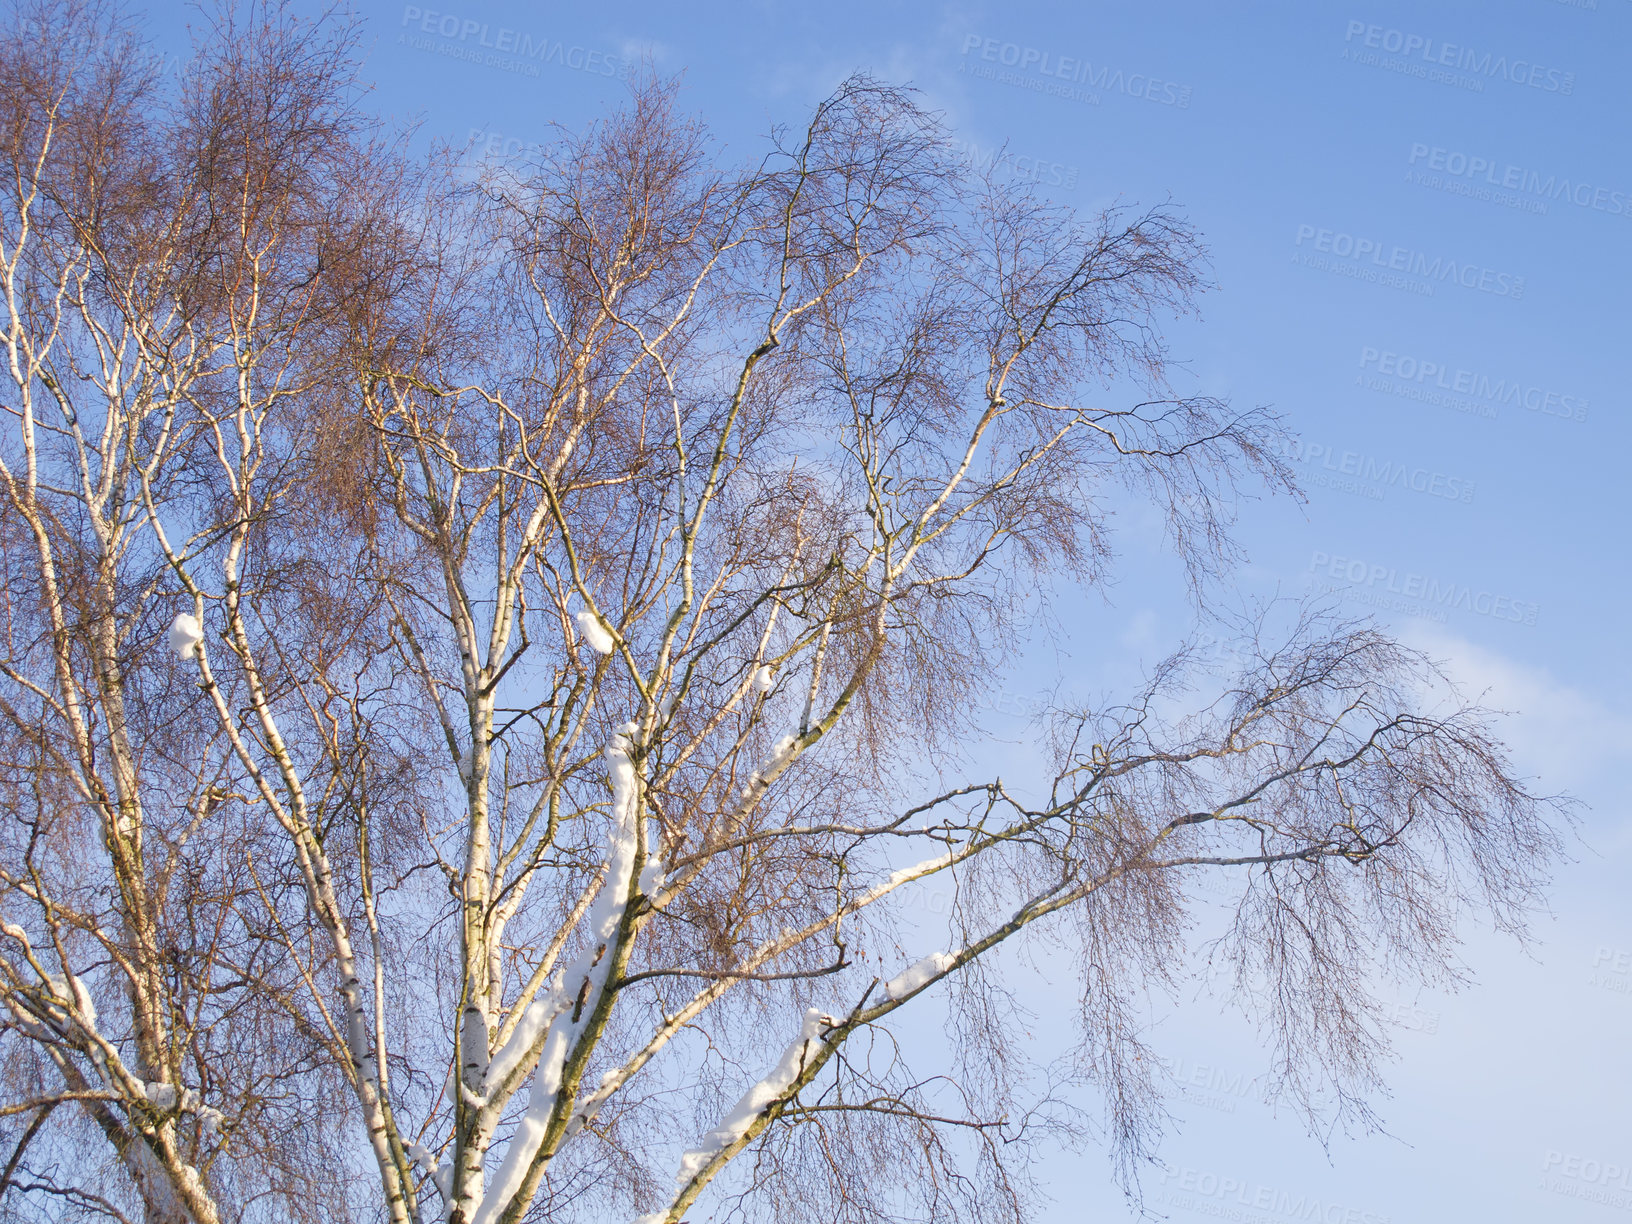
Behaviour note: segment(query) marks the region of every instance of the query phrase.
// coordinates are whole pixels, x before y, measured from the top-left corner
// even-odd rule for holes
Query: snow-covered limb
[[[781,737],[773,744],[770,755],[762,765],[751,774],[743,789],[743,798],[748,799],[755,797],[757,791],[776,779],[791,761],[798,744],[798,736],[789,734]]]
[[[885,996],[891,1000],[899,1000],[919,990],[932,980],[955,966],[957,962],[956,956],[945,951],[934,953],[920,960],[885,983],[883,988]]]
[[[836,1024],[835,1018],[812,1008],[806,1011],[798,1037],[789,1045],[772,1071],[748,1090],[722,1122],[705,1136],[697,1147],[687,1151],[681,1161],[678,1181],[683,1185],[697,1176],[714,1158],[741,1138],[762,1112],[783,1098],[809,1062],[814,1046],[820,1045],[822,1031]]]
[[[894,872],[890,877],[837,908],[833,914],[796,928],[786,928],[775,937],[765,940],[740,962],[738,968],[748,975],[776,957],[814,936],[908,882],[946,868],[970,853],[964,850],[940,855]],[[639,1070],[677,1031],[703,1012],[729,988],[730,979],[723,977],[710,983],[664,1020],[646,1046],[610,1078],[603,1078],[603,1087],[589,1099],[597,1108],[603,1097]],[[660,896],[652,900],[661,907],[667,898]]]
[[[600,617],[591,610],[583,610],[574,614],[574,620],[580,634],[586,643],[596,652],[604,655],[612,653],[616,646],[615,638]]]
[[[559,992],[563,979],[562,971],[556,967],[559,956],[600,892],[605,876],[602,872],[589,881],[553,936],[514,1003],[510,1014],[497,1029],[498,1058],[509,1061],[525,1051],[535,1049],[556,1009],[548,1000]],[[516,1046],[511,1041],[516,1029],[525,1022],[536,1025],[526,1043]],[[491,1070],[491,1062],[483,1083],[488,1096],[498,1089],[500,1077]],[[538,1010],[532,1006],[541,999],[546,1000],[546,1007]],[[506,1068],[507,1075],[515,1069],[512,1065]]]
[[[197,1089],[189,1088],[178,1089],[175,1085],[149,1080],[143,1085],[147,1101],[157,1109],[164,1111],[177,1110],[182,1113],[192,1114],[199,1118],[208,1133],[213,1134],[219,1126],[226,1122],[226,1116],[214,1107],[204,1104]]]
[[[856,909],[869,904],[904,884],[924,876],[933,874],[967,856],[969,851],[955,849],[897,870],[878,884],[860,894],[855,901]]]
[[[542,1037],[552,1022],[570,1004],[563,985],[564,977],[560,977],[530,1003],[509,1037],[488,1063],[483,1086],[484,1097],[490,1097],[494,1089],[506,1082]]]
[[[754,689],[762,693],[768,691],[774,686],[775,680],[774,672],[769,666],[761,665],[754,672],[752,682]]]
[[[550,1020],[525,1114],[512,1136],[504,1156],[473,1217],[473,1224],[497,1224],[525,1183],[545,1138],[558,1102],[566,1061],[605,990],[613,962],[612,944],[629,903],[634,865],[638,850],[640,778],[632,754],[635,725],[627,722],[619,728],[604,752],[612,791],[613,825],[609,840],[605,880],[588,916],[587,945],[578,958],[563,972],[560,1000],[573,1000],[572,1007],[560,1006]]]
[[[795,1085],[811,1068],[812,1060],[819,1055],[828,1030],[839,1024],[835,1018],[812,1008],[806,1011],[798,1035],[785,1051],[772,1071],[748,1090],[722,1122],[704,1136],[698,1145],[683,1155],[677,1180],[676,1194],[665,1209],[637,1217],[632,1224],[662,1224],[693,1201],[702,1188],[698,1180],[721,1155],[740,1142],[771,1107],[796,1095]]]
[[[409,1142],[403,1146],[406,1153],[426,1174],[446,1205],[452,1202],[451,1177],[452,1170],[441,1165],[434,1154],[417,1142]]]
[[[55,996],[66,1005],[77,1009],[77,1019],[87,1031],[93,1029],[98,1019],[98,1012],[84,983],[77,975],[70,978],[65,975],[52,975],[47,979]]]
[[[598,953],[615,932],[628,901],[628,880],[636,850],[636,817],[639,780],[630,753],[634,723],[625,723],[618,729],[605,752],[613,795],[614,824],[607,855],[607,868],[600,891],[592,905],[588,919],[589,946],[585,954],[560,974],[550,988],[533,1000],[507,1040],[489,1062],[483,1086],[485,1095],[506,1081],[544,1033],[577,996],[576,987],[585,979]]]
[[[200,1218],[212,1221],[219,1219],[195,1167],[178,1156],[172,1150],[156,1151],[152,1140],[144,1136],[126,1145],[123,1155],[126,1166],[141,1189],[143,1199],[153,1209],[149,1218],[185,1220]]]
[[[486,1108],[489,1103],[489,1098],[484,1094],[479,1094],[474,1091],[463,1081],[462,1077],[455,1076],[451,1077],[457,1081],[459,1095],[467,1107],[473,1110],[480,1110]]]
[[[643,868],[640,875],[638,886],[641,893],[649,897],[655,895],[662,885],[666,875],[666,866],[660,858],[652,857]]]

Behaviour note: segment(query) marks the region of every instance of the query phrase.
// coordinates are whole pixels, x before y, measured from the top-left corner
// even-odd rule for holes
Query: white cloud
[[[1632,848],[1632,822],[1627,818],[1632,792],[1625,777],[1624,764],[1632,735],[1632,711],[1614,708],[1599,697],[1560,679],[1545,667],[1517,660],[1420,621],[1404,629],[1402,639],[1438,660],[1467,697],[1504,713],[1501,729],[1520,769],[1536,775],[1543,790],[1568,792],[1586,801],[1595,814],[1589,818],[1591,843],[1603,852]]]

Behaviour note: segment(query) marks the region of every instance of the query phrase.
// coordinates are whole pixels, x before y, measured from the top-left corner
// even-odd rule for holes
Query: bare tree
[[[1180,650],[1127,705],[1056,711],[1051,778],[957,781],[979,703],[1054,590],[1092,589],[1110,561],[1109,511],[1124,500],[1154,503],[1204,605],[1232,559],[1231,508],[1254,488],[1292,492],[1275,415],[1173,391],[1159,325],[1205,287],[1199,239],[1173,210],[1112,211],[1083,224],[1062,209],[969,175],[911,92],[856,77],[746,167],[726,165],[662,82],[639,85],[626,109],[526,160],[449,170],[412,158],[359,109],[347,28],[272,11],[219,18],[176,87],[156,79],[138,41],[101,10],[51,4],[23,15],[3,46],[1,246],[8,373],[0,488],[5,630],[0,653],[0,963],[7,1125],[0,1200],[21,1219],[457,1221],[680,1219],[706,1191],[727,1214],[801,1205],[834,1220],[1024,1218],[1027,1152],[1042,1134],[1097,1134],[1133,1186],[1164,1117],[1135,1005],[1186,965],[1193,885],[1207,872],[1235,880],[1234,922],[1212,951],[1266,1031],[1283,1091],[1309,1109],[1362,1119],[1386,1039],[1366,978],[1379,962],[1426,979],[1454,975],[1457,920],[1477,911],[1518,932],[1556,849],[1557,804],[1524,789],[1480,709],[1446,701],[1431,665],[1371,627],[1314,613],[1244,626],[1234,678]],[[1024,1064],[999,950],[1047,943],[1074,972],[1079,1048],[1057,1075]],[[890,1025],[902,1007],[944,1007],[945,1067],[924,1075]]]

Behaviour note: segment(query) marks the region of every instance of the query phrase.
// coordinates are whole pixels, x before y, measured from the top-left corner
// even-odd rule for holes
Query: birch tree
[[[1363,1120],[1388,1043],[1371,973],[1454,977],[1458,923],[1477,914],[1517,934],[1556,851],[1560,804],[1525,788],[1482,709],[1452,699],[1431,665],[1377,629],[1312,610],[1244,624],[1229,672],[1183,648],[1122,704],[1057,708],[1043,726],[1045,777],[966,775],[984,704],[1027,630],[1107,578],[1114,508],[1154,508],[1201,607],[1221,598],[1241,497],[1294,491],[1277,416],[1176,390],[1160,327],[1206,288],[1200,238],[1171,207],[1087,217],[967,172],[937,118],[911,92],[859,76],[737,165],[655,80],[603,120],[503,163],[418,158],[361,107],[350,28],[272,11],[219,16],[178,81],[157,78],[136,36],[98,9],[46,4],[4,41],[0,261],[6,367],[0,494],[5,623],[0,653],[0,960],[5,1094],[0,1203],[18,1219],[383,1220],[405,1224],[771,1216],[793,1207],[832,1219],[1023,1220],[1032,1198],[1023,1155],[1048,1136],[1090,1139],[1131,1188],[1160,1136],[1162,1083],[1139,1018],[1189,967],[1196,887],[1228,880],[1233,916],[1210,955],[1263,1032],[1278,1089],[1313,1115]],[[1016,950],[1043,948],[1078,1045],[1059,1073],[1027,1065],[1004,976]],[[902,1044],[928,1022],[948,1038],[928,1059]]]

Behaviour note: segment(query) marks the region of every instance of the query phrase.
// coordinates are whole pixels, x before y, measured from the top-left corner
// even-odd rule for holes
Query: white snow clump
[[[955,963],[955,956],[946,952],[937,952],[922,959],[884,984],[884,994],[891,1000],[897,1000],[921,988],[936,976],[951,968]]]
[[[652,857],[643,868],[639,877],[639,889],[641,893],[649,897],[655,894],[661,887],[666,877],[665,865],[658,857]]]
[[[203,632],[199,620],[189,612],[176,615],[168,631],[168,643],[181,659],[186,660],[194,652],[203,639]]]
[[[820,1046],[820,1029],[834,1025],[835,1019],[812,1008],[806,1011],[799,1035],[787,1048],[774,1069],[763,1079],[751,1087],[721,1124],[702,1138],[700,1146],[686,1152],[681,1162],[679,1181],[683,1185],[697,1175],[714,1157],[741,1138],[762,1111],[784,1096]]]
[[[615,640],[605,624],[596,613],[588,610],[581,610],[574,615],[574,620],[583,639],[594,651],[603,655],[612,653],[615,648]]]

